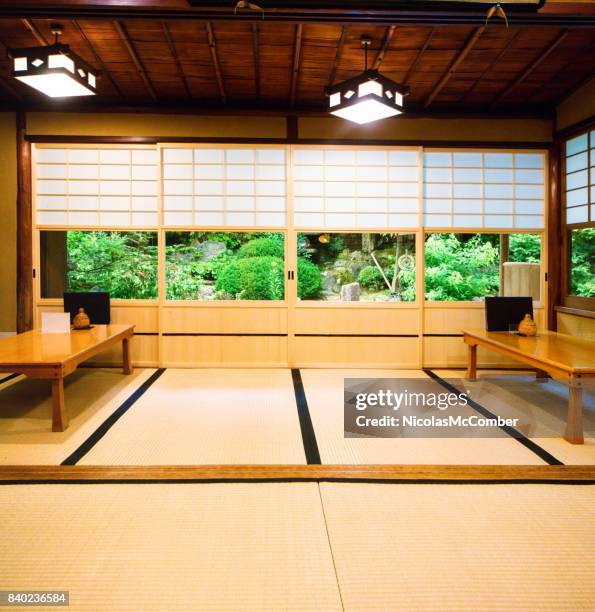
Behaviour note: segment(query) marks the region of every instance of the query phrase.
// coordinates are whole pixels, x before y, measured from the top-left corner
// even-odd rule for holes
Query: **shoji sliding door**
[[[523,150],[424,149],[420,147],[192,144],[161,144],[152,146],[59,144],[38,144],[33,147],[33,204],[36,322],[43,310],[61,310],[63,290],[106,290],[111,292],[113,321],[136,323],[134,358],[138,364],[177,367],[358,367],[415,368],[426,366],[461,366],[465,360],[461,328],[483,326],[483,298],[487,295],[533,295],[538,323],[542,322],[546,290],[545,210],[546,152]],[[117,352],[102,356],[100,361],[117,361]],[[479,355],[485,364],[495,357]]]

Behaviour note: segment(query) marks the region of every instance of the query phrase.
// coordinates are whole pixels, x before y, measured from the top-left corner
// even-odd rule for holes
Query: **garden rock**
[[[225,243],[217,241],[203,241],[199,247],[202,252],[202,257],[203,261],[210,261],[216,258],[221,254],[226,252],[227,250]]]
[[[360,297],[360,287],[359,283],[355,282],[341,286],[341,301],[359,301]]]

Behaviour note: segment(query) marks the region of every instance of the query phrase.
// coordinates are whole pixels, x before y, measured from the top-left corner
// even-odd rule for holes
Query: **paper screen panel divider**
[[[544,152],[509,151],[437,150],[425,149],[423,169],[424,177],[424,226],[429,229],[436,228],[503,230],[517,229],[522,230],[543,230],[545,223],[545,197],[546,161]]]
[[[268,148],[240,147],[215,148],[203,147],[166,147],[162,148],[163,182],[163,225],[170,227],[250,227],[283,228],[287,225],[287,172],[288,154],[285,147]]]
[[[385,230],[415,228],[419,226],[419,200],[420,194],[419,171],[421,148],[378,148],[362,149],[346,147],[308,147],[294,146],[292,167],[293,181],[294,224],[296,228],[353,229]]]
[[[35,150],[34,183],[36,222],[37,226],[58,227],[87,227],[99,229],[105,227],[158,227],[158,197],[159,167],[156,147],[148,148],[120,147],[80,147],[47,148],[37,146]]]

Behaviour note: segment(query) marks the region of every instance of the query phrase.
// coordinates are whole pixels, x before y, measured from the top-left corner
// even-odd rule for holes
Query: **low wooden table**
[[[123,370],[125,374],[132,374],[132,368],[130,358],[130,340],[134,334],[134,325],[96,325],[87,330],[73,330],[68,334],[42,334],[40,330],[34,330],[0,340],[0,372],[16,372],[34,378],[51,379],[53,407],[52,420],[52,431],[64,431],[68,425],[64,399],[64,377],[73,372],[78,365],[118,342],[122,342],[123,356]]]
[[[476,378],[477,360],[477,347],[481,346],[512,358],[528,365],[535,370],[538,377],[542,377],[546,374],[569,384],[569,397],[565,439],[574,444],[584,444],[582,417],[582,394],[584,378],[595,378],[595,343],[568,335],[547,331],[539,332],[537,337],[527,337],[507,332],[489,332],[479,329],[463,330],[464,341],[468,346],[468,360],[467,379],[472,380]]]

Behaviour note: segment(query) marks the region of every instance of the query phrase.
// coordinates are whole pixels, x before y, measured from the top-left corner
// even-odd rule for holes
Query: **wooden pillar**
[[[499,296],[505,296],[504,287],[504,263],[508,261],[509,257],[509,234],[501,234],[500,237],[500,283]]]
[[[31,146],[26,140],[26,115],[25,111],[19,111],[16,118],[17,154],[17,332],[21,333],[33,328],[33,274],[32,251],[32,218],[31,177]]]
[[[547,249],[548,265],[548,306],[547,319],[548,329],[556,331],[557,325],[555,306],[561,304],[562,279],[563,274],[562,269],[562,242],[563,244],[561,217],[561,192],[560,187],[561,167],[561,151],[559,139],[555,139],[549,153],[549,190],[548,213],[548,232],[542,249]]]

